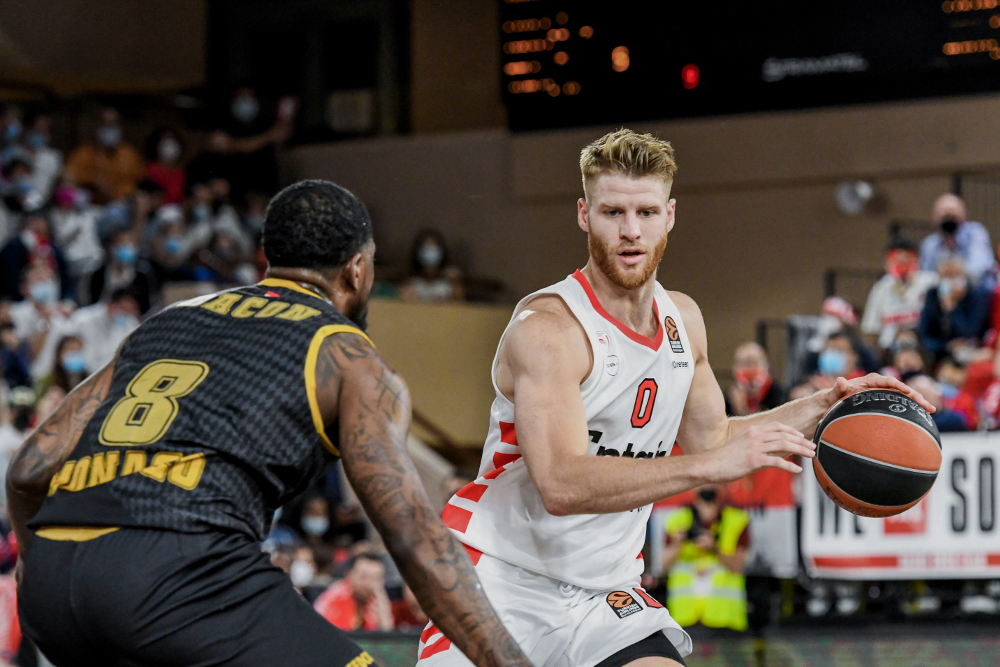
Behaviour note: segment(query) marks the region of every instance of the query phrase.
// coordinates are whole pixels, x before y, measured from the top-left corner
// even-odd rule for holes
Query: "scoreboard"
[[[499,22],[503,94],[511,129],[520,130],[858,103],[932,96],[1000,91],[1000,0],[868,0],[740,2],[722,0],[502,0]]]

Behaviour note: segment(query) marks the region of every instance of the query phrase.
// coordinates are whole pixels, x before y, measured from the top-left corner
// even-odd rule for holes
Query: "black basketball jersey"
[[[337,433],[326,434],[315,396],[315,365],[322,340],[336,333],[364,334],[325,299],[289,280],[268,279],[258,284],[202,297],[172,306],[141,325],[121,347],[108,395],[95,413],[65,465],[51,482],[48,498],[28,526],[149,527],[183,532],[240,531],[259,541],[265,539],[274,510],[314,482],[338,456]]]

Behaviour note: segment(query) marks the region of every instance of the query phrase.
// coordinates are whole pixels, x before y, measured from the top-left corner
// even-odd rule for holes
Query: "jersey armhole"
[[[511,318],[511,323],[533,301],[539,297],[552,296],[560,299],[570,312],[577,325],[582,329],[593,359],[591,369],[587,376],[580,384],[581,395],[585,395],[591,389],[593,384],[592,380],[596,377],[595,372],[598,367],[597,351],[591,336],[581,320],[579,315],[565,297],[557,292],[546,292],[542,291],[531,295],[518,304]],[[496,374],[499,361],[499,353],[507,333],[505,329],[498,344],[497,351],[491,369],[491,379],[496,394],[513,404],[510,400],[499,388],[497,384]]]
[[[375,347],[370,338],[362,331],[354,326],[336,324],[324,326],[317,330],[311,342],[307,353],[304,372],[306,391],[313,423],[324,447],[333,455],[339,457],[340,453],[327,434],[316,395],[316,379],[315,374],[319,351],[325,339],[332,335],[343,333],[349,333],[359,335]]]

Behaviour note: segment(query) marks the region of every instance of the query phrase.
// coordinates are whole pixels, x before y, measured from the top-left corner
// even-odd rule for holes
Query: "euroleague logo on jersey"
[[[622,591],[613,591],[607,597],[607,602],[621,620],[635,613],[641,612],[642,608],[629,593]]]
[[[677,353],[683,353],[684,349],[680,337],[679,330],[673,318],[667,315],[664,320],[664,327],[672,352]]]

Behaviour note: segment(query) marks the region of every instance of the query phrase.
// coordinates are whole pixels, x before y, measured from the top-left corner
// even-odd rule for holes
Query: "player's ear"
[[[673,228],[675,224],[675,215],[676,199],[669,199],[667,206],[667,224],[666,231],[669,233]]]
[[[341,279],[352,292],[357,292],[361,290],[364,282],[364,272],[366,259],[363,252],[358,252],[350,259],[341,272]]]
[[[590,232],[588,215],[589,211],[589,206],[587,200],[581,197],[578,201],[578,224],[582,230],[588,233]]]

